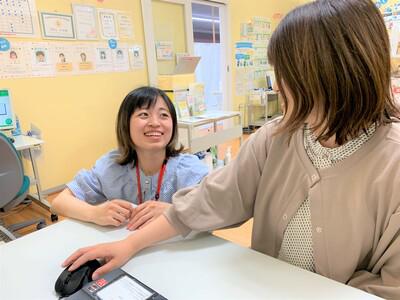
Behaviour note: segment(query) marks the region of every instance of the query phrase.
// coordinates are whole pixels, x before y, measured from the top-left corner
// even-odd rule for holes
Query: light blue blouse
[[[91,170],[81,170],[67,186],[76,197],[91,204],[97,204],[114,199],[122,199],[137,204],[137,187],[136,168],[129,164],[122,166],[115,162],[119,155],[118,150],[113,150],[100,158]],[[199,183],[203,177],[207,175],[208,171],[208,167],[194,155],[186,154],[179,154],[178,156],[169,158],[163,180],[160,193],[160,200],[166,202],[171,202],[173,194],[178,190]],[[159,173],[152,176],[146,176],[141,170],[140,177],[141,181],[142,197],[145,201],[154,199],[157,187]]]

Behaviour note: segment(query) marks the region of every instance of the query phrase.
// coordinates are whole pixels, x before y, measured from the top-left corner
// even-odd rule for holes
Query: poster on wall
[[[31,60],[32,76],[43,77],[50,77],[55,75],[54,69],[54,65],[51,58],[50,53],[50,48],[49,43],[31,43]]]
[[[129,59],[128,48],[126,44],[119,44],[121,45],[117,48],[111,50],[113,61],[113,70],[119,72],[124,72],[129,71]]]
[[[75,39],[75,33],[74,28],[73,19],[72,15],[55,13],[45,12],[40,12],[40,16],[42,28],[42,34],[44,39]]]
[[[58,43],[53,45],[52,50],[52,58],[55,64],[55,69],[57,74],[61,75],[62,74],[70,74],[73,72],[74,46],[70,44],[69,44]]]
[[[0,10],[1,14],[0,23],[0,36],[3,35],[19,37],[28,37],[32,38],[37,36],[38,28],[38,24],[35,0],[4,0],[0,2]]]
[[[241,40],[250,40],[252,39],[253,31],[253,27],[251,22],[247,22],[245,23],[241,23],[240,26],[240,36]]]
[[[271,22],[269,18],[263,17],[257,17],[257,16],[252,18],[252,20],[253,32],[255,36],[255,40],[266,40],[265,36],[271,34]]]
[[[172,60],[174,59],[173,42],[171,41],[157,41],[155,47],[156,45],[156,54],[157,60]]]
[[[5,79],[10,78],[17,78],[26,77],[30,76],[30,67],[31,69],[30,62],[29,49],[25,43],[13,42],[10,49],[6,51],[0,51],[0,64],[2,67],[0,70],[1,74],[1,78]]]
[[[128,49],[129,53],[129,57],[130,65],[131,69],[135,70],[138,69],[143,69],[145,65],[144,62],[144,56],[143,47],[140,45],[130,45]]]
[[[134,31],[132,18],[130,14],[128,13],[122,12],[118,12],[117,15],[117,20],[119,36],[122,39],[134,39]]]
[[[72,4],[73,16],[74,16],[76,32],[76,36],[78,40],[98,40],[98,34],[96,16],[96,11],[95,7],[88,5]]]
[[[98,9],[97,12],[98,12],[98,16],[101,34],[102,39],[118,39],[117,26],[116,21],[115,12],[111,10],[102,9]]]
[[[244,68],[251,67],[253,66],[254,52],[253,43],[249,41],[240,41],[235,43],[235,64],[237,68]]]
[[[241,96],[247,95],[249,91],[253,89],[254,87],[254,72],[245,68],[240,68],[236,70],[236,76],[235,87],[236,95]]]
[[[93,48],[90,44],[83,44],[75,46],[74,51],[74,61],[76,65],[75,69],[80,73],[94,73],[95,65],[95,52]]]
[[[96,65],[95,71],[98,72],[109,72],[113,71],[113,62],[111,50],[110,48],[106,47],[106,45],[100,44],[95,49],[95,67]]]

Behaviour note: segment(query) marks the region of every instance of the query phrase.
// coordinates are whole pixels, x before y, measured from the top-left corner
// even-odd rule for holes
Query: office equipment
[[[266,77],[266,89],[270,91],[274,90],[273,89],[273,84],[271,78],[271,76],[267,74]]]
[[[0,89],[0,130],[11,130],[15,128],[15,116],[14,114],[10,91],[7,89]]]
[[[244,299],[248,300],[265,298],[277,300],[283,299],[332,300],[344,299],[361,300],[381,299],[372,295],[291,265],[252,250],[207,234],[201,234],[194,239],[163,243],[142,251],[124,265],[122,269],[167,298],[175,300],[188,299],[194,300],[213,299]],[[111,228],[70,220],[64,220],[41,230],[0,246],[0,261],[1,267],[0,280],[2,284],[1,299],[58,299],[54,291],[53,283],[62,270],[61,263],[78,248],[100,243],[119,240],[129,235],[125,228]],[[41,251],[27,251],[27,249],[38,249],[39,246]]]
[[[81,290],[67,298],[69,300],[106,300],[110,299],[129,300],[167,300],[167,299],[126,272],[121,269],[116,269],[106,274],[101,278],[95,281],[86,284]]]
[[[72,272],[68,270],[69,266],[64,269],[64,270],[57,279],[55,285],[55,291],[62,297],[70,296],[75,293],[88,283],[92,281],[92,276],[95,270],[102,266],[98,260],[90,260]]]
[[[0,211],[5,212],[9,211],[24,201],[28,192],[30,181],[28,177],[24,175],[22,163],[18,154],[13,145],[4,134],[0,133]],[[5,240],[14,240],[16,237],[14,233],[20,229],[37,223],[37,229],[40,229],[46,225],[44,219],[36,219],[34,220],[28,221],[6,227],[4,226],[0,226],[0,230],[3,234]]]

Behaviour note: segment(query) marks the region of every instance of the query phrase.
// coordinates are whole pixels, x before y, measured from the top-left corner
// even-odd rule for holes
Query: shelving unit
[[[239,107],[242,112],[244,117],[244,131],[248,131],[250,132],[255,128],[263,126],[267,121],[275,118],[281,115],[280,110],[278,98],[278,94],[273,91],[266,91],[265,94],[265,98],[259,103],[249,103],[249,101]]]
[[[213,146],[221,144],[236,138],[240,139],[240,144],[242,140],[242,124],[241,113],[237,111],[215,111],[211,112],[208,112],[202,115],[192,117],[184,119],[180,119],[178,122],[179,134],[179,142],[184,145],[188,152],[193,153],[205,150]],[[195,130],[204,125],[208,125],[212,127],[212,131],[203,136],[195,136]],[[219,129],[217,124],[221,121],[226,121],[229,120],[232,125]],[[235,119],[237,119],[235,124]]]

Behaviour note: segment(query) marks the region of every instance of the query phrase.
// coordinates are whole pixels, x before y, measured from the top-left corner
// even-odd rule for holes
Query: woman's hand
[[[130,202],[123,200],[117,199],[113,199],[115,200],[107,201],[97,206],[93,206],[92,216],[91,218],[93,223],[104,226],[110,225],[115,226],[119,226],[127,221],[131,218],[131,214],[134,208]]]
[[[109,243],[100,244],[93,246],[80,249],[76,251],[63,262],[62,266],[66,267],[70,265],[69,270],[72,271],[76,269],[87,261],[95,259],[103,259],[105,262],[105,264],[95,271],[92,276],[92,279],[95,280],[107,273],[125,264],[138,250],[135,250],[132,244],[128,239],[125,239],[120,241]]]
[[[156,201],[150,200],[152,201],[147,201],[139,205],[132,211],[130,220],[127,226],[127,230],[132,230],[139,229],[145,226],[154,220],[164,212],[171,204],[166,202]]]
[[[65,267],[69,266],[69,270],[72,271],[76,269],[87,261],[95,259],[102,259],[106,262],[103,266],[96,270],[92,276],[93,280],[95,280],[107,273],[123,265],[134,255],[143,249],[162,241],[173,237],[178,234],[177,230],[170,224],[166,217],[162,215],[148,226],[128,236],[123,240],[115,242],[99,244],[94,246],[83,248],[76,251],[63,262],[62,266]]]

